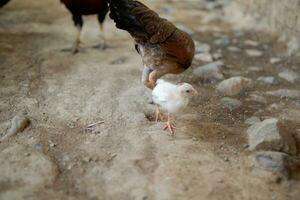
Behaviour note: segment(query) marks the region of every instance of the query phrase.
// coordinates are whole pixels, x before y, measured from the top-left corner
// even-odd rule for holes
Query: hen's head
[[[198,93],[193,87],[193,86],[187,83],[183,83],[179,85],[178,84],[178,89],[183,96],[189,98],[194,96],[198,94]]]

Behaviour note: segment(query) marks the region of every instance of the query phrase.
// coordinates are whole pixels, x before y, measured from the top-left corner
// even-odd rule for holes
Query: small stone
[[[248,46],[251,46],[255,47],[259,45],[260,44],[256,41],[251,40],[248,40],[244,41],[244,44]]]
[[[83,159],[83,163],[84,162],[88,163],[92,161],[92,158],[90,157],[84,157]]]
[[[219,61],[215,62],[213,62],[199,67],[194,70],[193,73],[196,76],[201,78],[205,80],[214,81],[223,80],[224,78],[223,74],[221,72],[220,68],[224,65],[223,62]]]
[[[278,76],[286,81],[290,82],[291,83],[296,83],[299,79],[299,75],[295,72],[288,70],[286,70],[278,74]]]
[[[230,43],[230,41],[228,37],[222,37],[214,41],[214,44],[218,46],[224,47],[229,45]]]
[[[300,108],[300,99],[295,102],[296,106]]]
[[[195,44],[196,53],[206,53],[210,52],[211,48],[209,44],[203,43],[199,43],[201,42],[196,41]]]
[[[249,148],[249,144],[244,144],[243,147],[245,149]]]
[[[258,94],[254,93],[253,93],[251,94],[250,94],[248,99],[247,100],[259,103],[266,104],[267,102],[266,98],[263,97]]]
[[[267,94],[273,96],[283,98],[297,99],[300,99],[300,92],[299,90],[283,89],[278,89],[280,90],[271,91],[267,92]]]
[[[254,66],[250,67],[249,66],[247,71],[250,72],[259,72],[263,71],[263,68]]]
[[[297,149],[295,141],[290,133],[286,131],[281,131],[278,126],[277,124],[279,120],[274,118],[270,119],[267,119],[261,122],[253,124],[251,127],[249,127],[247,131],[249,143],[249,148],[251,151],[256,150],[266,150],[283,151],[287,153],[293,154],[293,155],[297,153]]]
[[[261,122],[259,118],[255,116],[253,116],[245,120],[245,124],[252,125],[256,123],[257,123]]]
[[[276,77],[268,76],[263,76],[259,77],[256,81],[258,84],[263,85],[273,85],[278,84],[278,81],[274,78]]]
[[[223,81],[222,82],[218,84],[217,89],[218,92],[224,95],[228,96],[232,96],[236,95],[240,93],[246,89],[254,87],[253,86],[253,82],[251,79],[237,76],[239,77],[233,77]]]
[[[242,50],[239,48],[234,46],[230,46],[226,49],[229,51],[234,52],[239,52]]]
[[[31,154],[27,152],[23,154],[25,155],[24,156],[28,157],[28,156],[32,155]]]
[[[224,157],[224,161],[227,162],[229,162],[229,158],[228,157]]]
[[[263,55],[264,54],[260,51],[255,49],[247,49],[246,52],[248,56],[253,57],[259,57]]]
[[[50,140],[48,141],[49,143],[50,148],[51,147],[55,147],[57,145]]]
[[[281,60],[281,59],[276,57],[272,57],[271,59],[270,57],[270,63],[273,64],[279,63]]]
[[[280,177],[286,179],[290,179],[292,174],[292,168],[299,165],[296,161],[291,158],[288,154],[278,152],[266,151],[261,151],[263,152],[259,152],[254,155],[255,162],[255,166],[262,169],[269,171],[274,173]]]
[[[241,107],[242,106],[242,102],[236,99],[231,98],[227,97],[225,97],[221,99],[221,102],[223,106],[231,111],[233,111]]]
[[[224,56],[220,53],[213,53],[213,55],[212,55],[214,60],[218,60],[222,58]]]
[[[197,54],[196,54],[194,58],[197,60],[199,60],[205,62],[212,62],[213,60],[213,58],[211,54],[207,53],[199,53]]]
[[[30,121],[28,117],[26,112],[22,112],[18,114],[11,120],[11,126],[9,130],[6,133],[0,140],[1,141],[5,140],[12,136],[16,135],[17,133],[21,132],[27,127],[30,125]]]

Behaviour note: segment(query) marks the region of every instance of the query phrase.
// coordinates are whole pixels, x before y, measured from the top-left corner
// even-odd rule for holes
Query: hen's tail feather
[[[122,29],[127,31],[138,41],[148,41],[151,43],[159,43],[164,42],[167,38],[171,36],[176,29],[174,25],[166,20],[159,17],[158,14],[153,11],[143,4],[138,1],[132,0],[108,0],[110,7],[110,17],[115,21],[117,28]]]
[[[108,0],[108,1],[110,5],[110,9],[111,13],[110,12],[110,17],[115,21],[117,28],[125,30],[131,32],[137,31],[140,32],[145,32],[144,26],[143,25],[132,12],[132,10],[138,6],[139,6],[139,2],[130,0]]]

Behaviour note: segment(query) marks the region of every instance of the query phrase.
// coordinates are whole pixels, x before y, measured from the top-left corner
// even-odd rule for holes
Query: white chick
[[[164,130],[168,129],[171,133],[172,134],[174,134],[175,125],[174,124],[171,120],[171,115],[175,114],[183,110],[188,104],[191,97],[199,93],[193,88],[193,86],[187,83],[184,83],[177,85],[167,82],[161,79],[159,79],[156,86],[153,90],[152,92],[152,96],[153,100],[156,105],[156,121],[158,121],[159,116],[161,119],[163,115],[160,110],[165,111],[168,113],[168,120],[166,126]]]

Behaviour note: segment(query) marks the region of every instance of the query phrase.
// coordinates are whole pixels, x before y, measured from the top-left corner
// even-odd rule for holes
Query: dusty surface
[[[299,199],[300,193],[299,175],[295,174],[292,180],[278,183],[270,177],[259,174],[254,170],[249,151],[244,147],[247,143],[244,120],[254,115],[264,118],[273,117],[290,119],[295,127],[299,129],[299,102],[295,99],[283,99],[269,96],[264,92],[282,88],[300,89],[299,84],[292,84],[282,81],[278,85],[267,87],[257,85],[251,90],[236,97],[243,102],[243,106],[234,112],[229,112],[220,105],[220,98],[216,93],[214,84],[203,82],[192,76],[192,69],[202,64],[196,61],[192,68],[182,75],[165,77],[176,82],[191,82],[202,94],[193,100],[188,111],[178,117],[178,130],[173,137],[162,131],[163,123],[152,122],[154,106],[150,104],[150,92],[140,83],[141,69],[141,62],[127,33],[115,29],[111,21],[107,20],[104,28],[106,37],[112,48],[103,50],[92,47],[101,42],[98,25],[95,17],[86,17],[83,38],[84,44],[79,54],[73,56],[65,49],[70,47],[76,34],[69,14],[58,0],[26,0],[12,2],[0,10],[0,126],[2,134],[7,129],[8,123],[18,112],[26,110],[31,120],[31,125],[23,132],[0,144],[0,199],[103,199],[121,200],[138,199],[142,200],[209,199]],[[222,12],[217,8],[211,11],[203,8],[205,2],[192,1],[188,4],[178,0],[166,7],[163,1],[151,1],[151,6],[175,22],[182,24],[194,31],[194,39],[211,45],[213,52],[220,48],[214,46],[213,41],[222,34],[228,36],[233,44],[241,48],[241,52],[231,52],[222,47],[224,56],[223,60],[227,66],[223,72],[226,78],[238,75],[242,75],[255,80],[260,75],[276,75],[286,67],[299,73],[299,58],[283,57],[281,63],[272,65],[268,62],[273,55],[280,56],[284,48],[278,43],[275,37],[263,34],[244,32],[233,32],[227,24],[209,16]],[[265,54],[259,58],[250,58],[243,52],[245,39],[259,40],[258,48]],[[250,94],[257,94],[266,98],[266,102],[260,103],[249,100]],[[104,120],[92,130],[86,130],[87,125]],[[256,65],[260,70],[253,70]]]

